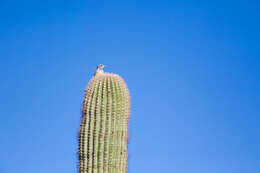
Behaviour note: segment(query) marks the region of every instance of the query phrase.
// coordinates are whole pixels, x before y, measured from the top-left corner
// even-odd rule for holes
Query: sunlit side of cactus
[[[85,92],[85,95],[82,108],[82,112],[81,123],[79,131],[79,147],[78,151],[79,165],[79,173],[126,173],[128,168],[127,167],[128,153],[127,149],[128,139],[128,127],[130,108],[130,100],[128,88],[123,79],[118,75],[104,72],[102,71],[96,71],[96,73],[90,81]]]

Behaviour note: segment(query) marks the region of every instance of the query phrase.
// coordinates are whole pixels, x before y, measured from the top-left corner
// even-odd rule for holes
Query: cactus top
[[[128,124],[130,108],[130,98],[127,86],[122,78],[118,74],[107,73],[103,71],[103,65],[99,65],[95,71],[95,74],[90,81],[85,92],[85,95],[82,107],[82,114],[81,123],[79,131],[79,148],[78,152],[79,164],[79,173],[126,173],[127,169],[128,151],[127,153],[128,133]]]

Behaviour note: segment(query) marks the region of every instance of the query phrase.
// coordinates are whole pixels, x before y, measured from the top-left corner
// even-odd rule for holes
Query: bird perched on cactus
[[[117,74],[108,73],[103,71],[104,65],[100,63],[95,70],[95,74],[90,81],[85,92],[82,108],[82,114],[79,132],[79,144],[78,148],[79,168],[79,173],[126,173],[127,169],[128,151],[127,153],[128,135],[128,126],[130,110],[130,98],[127,86],[123,79]]]
[[[105,65],[101,64],[99,65],[98,65],[94,71],[95,72],[94,75],[96,75],[98,73],[104,73],[103,67],[104,69]]]

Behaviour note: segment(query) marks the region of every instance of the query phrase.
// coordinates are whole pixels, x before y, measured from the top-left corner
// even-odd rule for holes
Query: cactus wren
[[[98,74],[99,73],[104,73],[103,69],[105,65],[101,64],[99,65],[98,65],[94,71],[94,75]]]

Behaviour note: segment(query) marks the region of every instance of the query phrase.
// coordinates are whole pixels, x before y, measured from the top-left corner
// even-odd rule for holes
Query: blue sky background
[[[214,1],[190,1],[186,0],[172,1],[157,0],[108,1],[73,1],[51,0],[44,1],[34,0],[1,0],[0,5],[0,97],[0,154],[0,173],[58,173],[75,173],[77,169],[77,133],[80,121],[80,112],[84,89],[90,79],[97,64],[107,64],[106,71],[120,74],[128,84],[131,94],[131,107],[129,157],[129,173],[156,173],[160,172],[177,173],[260,173],[260,77],[260,22],[259,1],[222,0]]]

